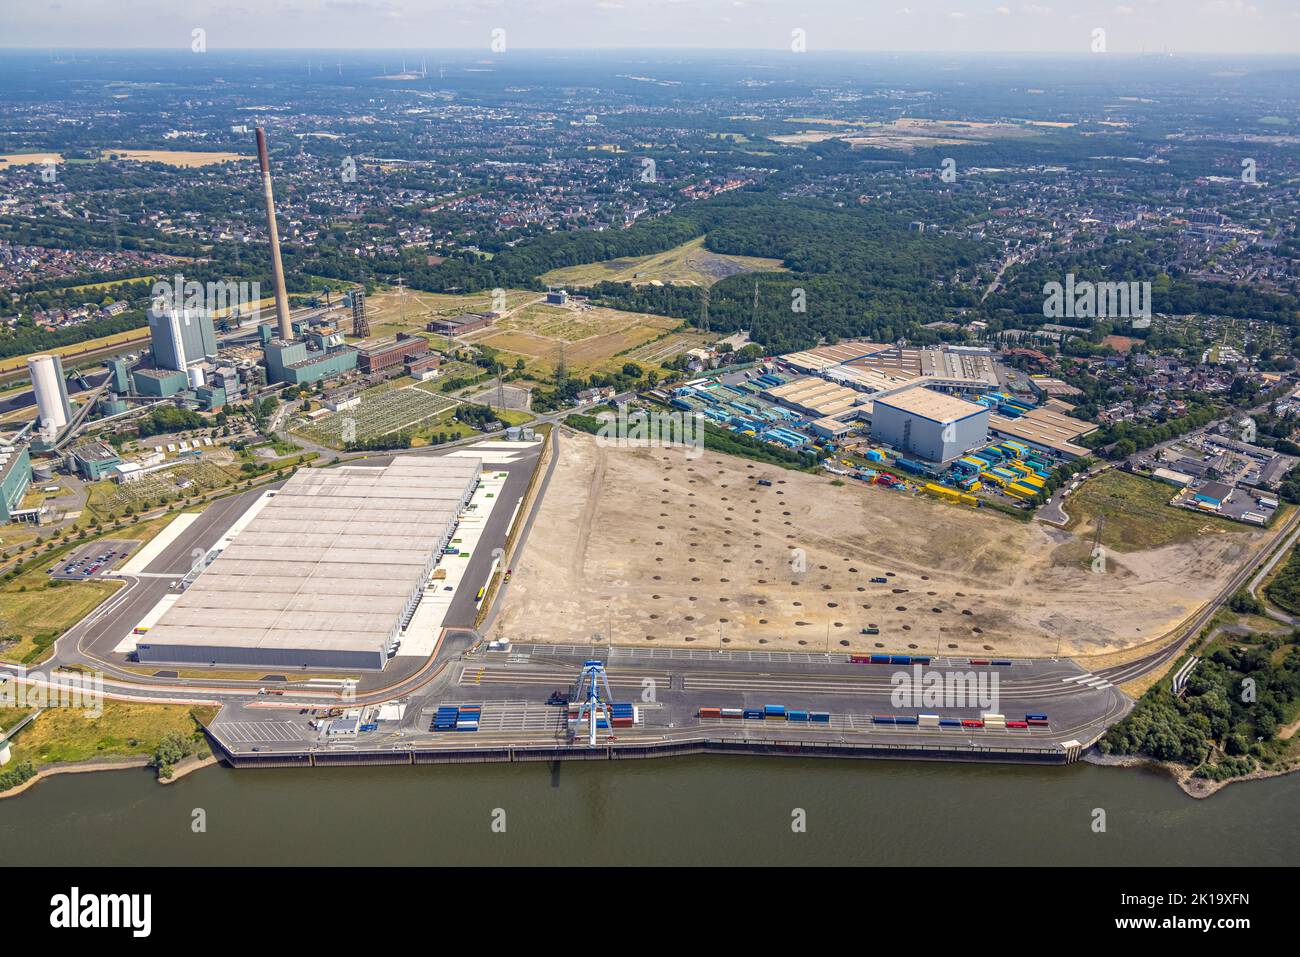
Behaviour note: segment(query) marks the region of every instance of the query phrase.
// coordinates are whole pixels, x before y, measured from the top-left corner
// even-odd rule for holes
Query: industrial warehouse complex
[[[467,457],[404,457],[384,467],[347,467],[298,473],[267,498],[260,510],[136,646],[140,662],[312,668],[381,669],[420,602],[427,582],[451,539],[461,510],[468,504],[480,476],[481,460]]]
[[[988,431],[989,411],[987,407],[925,388],[916,388],[875,400],[872,419],[872,437],[902,451],[912,453],[934,463],[946,463],[983,444]]]

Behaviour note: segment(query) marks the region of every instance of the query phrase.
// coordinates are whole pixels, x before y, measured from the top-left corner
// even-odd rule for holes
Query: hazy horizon
[[[1096,52],[1097,31],[1103,31],[1105,52],[1121,54],[1268,55],[1300,53],[1300,6],[1291,0],[1059,0],[1026,3],[1009,0],[807,0],[536,0],[526,4],[509,0],[281,0],[264,5],[246,5],[238,0],[56,0],[4,6],[0,13],[4,49],[190,50],[200,30],[205,50],[330,50],[583,51],[632,49],[690,51],[788,51],[797,46],[810,53],[1060,54]]]

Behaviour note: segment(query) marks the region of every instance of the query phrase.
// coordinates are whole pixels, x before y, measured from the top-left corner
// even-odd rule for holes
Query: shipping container
[[[892,715],[884,715],[872,714],[872,720],[874,724],[889,724],[891,725],[895,723],[895,717]]]
[[[1005,726],[1009,729],[1026,729],[1028,726],[1027,722],[1021,721],[1015,721],[1014,720],[1005,722]]]
[[[919,725],[927,727],[939,727],[940,718],[938,715],[930,714],[921,714],[917,716]]]
[[[722,718],[742,718],[744,713],[742,708],[723,708],[719,710]]]
[[[830,719],[830,712],[809,712],[809,719],[811,722],[824,723],[829,723]]]
[[[721,717],[721,709],[714,707],[703,707],[699,709],[699,717],[704,718],[714,718]]]
[[[960,719],[945,718],[941,718],[939,722],[940,727],[961,727],[962,723]]]
[[[764,713],[762,709],[744,709],[743,714],[743,719],[764,719]]]
[[[791,721],[806,722],[808,719],[808,712],[801,710],[791,710],[786,713],[786,720]]]
[[[983,722],[976,719],[962,719],[961,724],[962,728],[983,728]]]

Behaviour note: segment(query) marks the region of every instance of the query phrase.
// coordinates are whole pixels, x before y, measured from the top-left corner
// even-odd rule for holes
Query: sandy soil
[[[1264,533],[1212,536],[1187,544],[1109,556],[1104,573],[1091,571],[1087,543],[1068,532],[852,482],[836,488],[826,476],[807,475],[711,452],[690,460],[681,449],[600,449],[594,437],[564,433],[555,475],[523,553],[517,561],[502,618],[504,633],[515,641],[587,642],[612,632],[615,643],[802,650],[851,649],[1038,656],[1060,653],[1093,655],[1116,651],[1160,637],[1222,588],[1234,569],[1267,541]],[[867,626],[879,627],[880,635],[859,634]]]

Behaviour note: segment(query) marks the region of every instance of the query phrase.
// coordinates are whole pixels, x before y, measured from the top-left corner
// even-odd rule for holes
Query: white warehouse
[[[935,463],[946,463],[987,443],[990,410],[984,406],[920,386],[873,399],[871,434],[873,438],[892,447]]]
[[[476,489],[481,468],[480,459],[439,456],[405,456],[384,467],[349,467],[300,471],[287,482],[136,645],[140,662],[290,668],[381,669],[419,602],[426,582],[454,534],[458,517]]]

